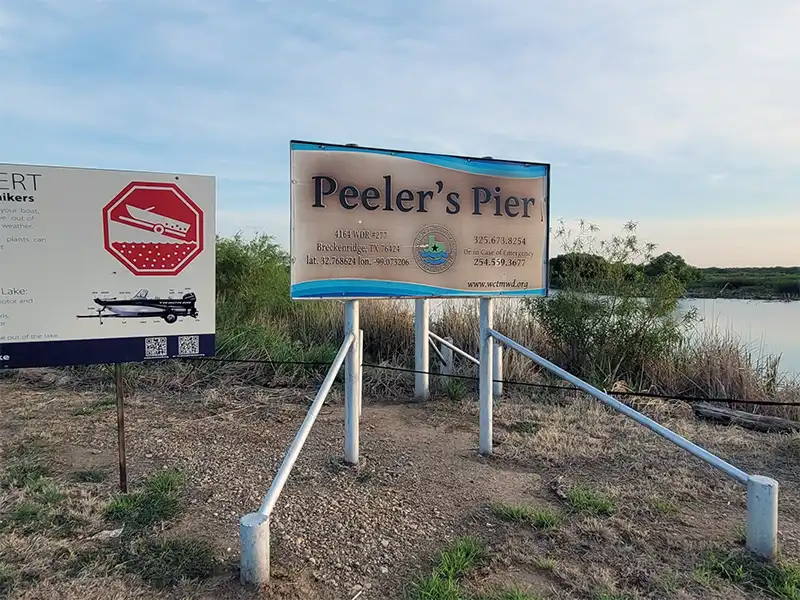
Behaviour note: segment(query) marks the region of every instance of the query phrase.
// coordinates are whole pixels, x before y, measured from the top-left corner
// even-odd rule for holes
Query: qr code
[[[167,337],[150,337],[145,339],[145,358],[157,358],[166,357],[168,354]]]
[[[199,336],[195,335],[190,336],[178,336],[178,351],[179,355],[196,355],[200,353]]]

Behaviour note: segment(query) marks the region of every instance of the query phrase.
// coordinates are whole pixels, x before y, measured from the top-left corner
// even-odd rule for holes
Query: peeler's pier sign
[[[13,368],[123,362],[210,355],[214,353],[215,317],[215,177],[26,165],[0,164],[0,369]]]

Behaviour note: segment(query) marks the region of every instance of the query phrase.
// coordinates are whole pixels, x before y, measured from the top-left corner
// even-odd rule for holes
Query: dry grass
[[[363,464],[357,469],[340,468],[342,424],[341,389],[337,385],[280,500],[274,529],[276,581],[269,598],[353,598],[352,585],[362,585],[361,599],[400,599],[410,583],[434,572],[454,574],[427,583],[453,599],[531,598],[551,600],[617,598],[762,600],[788,598],[769,591],[764,582],[789,590],[800,549],[798,436],[762,434],[699,422],[669,403],[647,402],[639,407],[682,434],[747,471],[776,477],[781,484],[780,543],[784,555],[780,573],[737,563],[745,505],[743,489],[631,421],[578,394],[546,394],[533,400],[517,396],[500,399],[495,410],[496,454],[489,460],[477,458],[477,404],[470,392],[462,400],[436,399],[424,406],[379,402],[367,396],[362,423]],[[310,392],[258,388],[198,389],[190,393],[134,394],[129,398],[131,494],[115,493],[114,411],[79,411],[102,402],[107,394],[40,384],[35,388],[0,383],[0,427],[8,433],[0,462],[0,590],[14,598],[182,598],[240,600],[254,598],[235,583],[237,519],[257,506],[306,411]],[[473,568],[454,558],[438,571],[443,540],[473,536],[487,548]],[[125,532],[105,541],[96,535],[120,529]],[[706,560],[712,550],[718,552],[716,563]]]
[[[181,361],[128,365],[126,381],[129,389],[183,390],[189,385],[216,387],[229,385],[294,386],[301,382],[316,386],[326,374],[326,365],[337,352],[343,326],[342,302],[296,303],[285,310],[253,314],[246,326],[224,322],[218,326],[218,358],[254,361],[293,361],[323,363],[318,365],[285,365],[245,362]],[[776,359],[753,352],[731,333],[705,335],[674,353],[651,357],[642,364],[641,378],[650,392],[713,398],[728,398],[800,404],[800,382],[781,375]],[[385,367],[413,368],[413,302],[400,300],[365,301],[361,302],[361,325],[365,332],[365,362]],[[476,357],[478,353],[478,326],[477,303],[450,300],[432,311],[431,330],[441,336],[452,338],[457,346]],[[547,358],[557,358],[544,330],[518,301],[499,299],[495,305],[495,328]],[[413,374],[388,369],[366,368],[364,385],[367,393],[380,396],[406,396],[413,388]],[[504,352],[504,380],[561,385],[516,352]],[[54,371],[48,375],[50,383],[60,378],[82,386],[109,386],[113,379],[110,366],[93,366]],[[432,377],[434,387],[456,401],[476,389],[476,381]],[[732,408],[800,420],[800,407],[743,405],[735,404]],[[113,408],[113,398],[104,398],[74,409],[85,416]],[[507,384],[507,392],[530,398],[547,394],[542,389]],[[476,378],[477,367],[457,357],[455,373]],[[0,376],[27,379],[28,372]],[[436,356],[431,353],[431,371],[438,370]],[[627,390],[625,381],[613,384]]]

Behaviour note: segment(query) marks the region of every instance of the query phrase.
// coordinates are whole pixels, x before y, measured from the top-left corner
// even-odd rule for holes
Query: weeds
[[[534,564],[540,569],[546,571],[554,571],[557,566],[557,562],[555,559],[544,557],[540,557],[535,559]]]
[[[77,408],[73,412],[73,416],[84,416],[93,415],[111,408],[116,405],[116,399],[112,397],[98,400]]]
[[[32,442],[14,446],[6,452],[8,463],[2,478],[2,483],[8,488],[22,488],[36,483],[51,474],[51,470],[48,464],[48,457],[44,449],[37,444]]]
[[[679,510],[679,506],[676,502],[656,496],[652,496],[649,503],[652,509],[663,514],[668,515],[676,514]]]
[[[521,523],[529,525],[534,528],[542,530],[558,527],[563,521],[563,517],[557,512],[548,508],[540,508],[519,504],[513,505],[499,504],[492,507],[492,511],[495,516],[505,521]]]
[[[450,377],[447,377],[442,383],[442,388],[446,397],[453,402],[457,402],[463,400],[466,396],[468,392],[468,387],[464,380]]]
[[[413,600],[462,600],[459,584],[459,580],[485,560],[488,556],[485,546],[480,540],[472,536],[467,536],[458,539],[446,546],[439,555],[437,566],[431,574],[420,579],[412,585]]]
[[[126,569],[137,574],[145,581],[155,587],[165,587],[172,586],[184,580],[201,580],[213,575],[217,566],[213,547],[205,541],[187,538],[170,538],[166,539],[146,539],[137,544],[134,552],[125,559]]]
[[[6,596],[10,593],[16,581],[16,576],[15,572],[10,565],[0,561],[0,595]]]
[[[603,245],[595,242],[593,227],[584,227],[575,239],[562,227],[557,236],[564,257],[558,274],[560,290],[551,297],[527,302],[499,299],[494,311],[495,328],[577,375],[605,386],[624,378],[631,388],[644,387],[656,392],[710,397],[743,397],[791,402],[800,400],[799,383],[780,378],[774,357],[756,356],[735,336],[710,335],[699,339],[688,337],[692,318],[673,309],[684,290],[679,275],[682,267],[672,260],[657,275],[639,276],[641,263],[651,255],[652,248],[638,240],[634,224],[629,224],[622,233]],[[217,356],[222,359],[248,359],[249,363],[163,361],[129,366],[127,384],[159,388],[236,381],[264,384],[291,378],[313,384],[324,376],[326,365],[275,365],[256,361],[330,362],[337,351],[343,327],[343,315],[338,302],[300,303],[289,299],[289,256],[266,235],[248,241],[238,237],[217,239]],[[393,366],[412,366],[414,339],[412,304],[404,300],[364,300],[361,305],[366,361]],[[450,301],[438,306],[431,318],[431,329],[474,356],[478,351],[478,316],[473,303]],[[366,393],[403,392],[410,388],[411,375],[376,370],[365,381]],[[504,369],[505,378],[528,381],[540,378],[540,371],[528,361],[509,353]],[[455,401],[467,396],[472,385],[462,380],[441,378],[443,394]],[[68,368],[85,380],[109,380],[106,366]],[[744,408],[799,419],[799,409],[779,406]],[[113,404],[111,400],[81,408],[79,414],[91,414]],[[584,254],[598,252],[602,258],[594,268]]]
[[[745,551],[738,551],[734,552],[714,549],[704,555],[695,570],[704,574],[703,580],[710,583],[710,576],[714,575],[735,584],[754,590],[759,590],[781,600],[800,600],[800,565],[780,561],[773,563],[760,561]]]
[[[608,516],[614,513],[616,509],[613,500],[601,493],[586,486],[574,486],[567,491],[567,500],[572,509],[579,513],[588,514],[594,516]]]
[[[519,421],[510,424],[506,426],[506,429],[511,432],[526,435],[534,434],[538,430],[540,426],[538,422],[532,421]]]
[[[108,472],[98,469],[90,469],[88,470],[83,470],[74,472],[71,477],[74,482],[79,483],[103,483],[108,477]]]

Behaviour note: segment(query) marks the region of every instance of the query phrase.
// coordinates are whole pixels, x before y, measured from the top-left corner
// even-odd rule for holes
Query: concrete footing
[[[778,496],[779,486],[776,480],[763,476],[751,475],[747,484],[747,523],[746,542],[748,550],[761,557],[770,560],[776,558],[778,553],[777,531],[778,527]]]
[[[242,584],[259,585],[267,583],[270,577],[269,517],[258,513],[250,513],[240,518],[240,549],[241,553],[240,566],[240,580]]]

